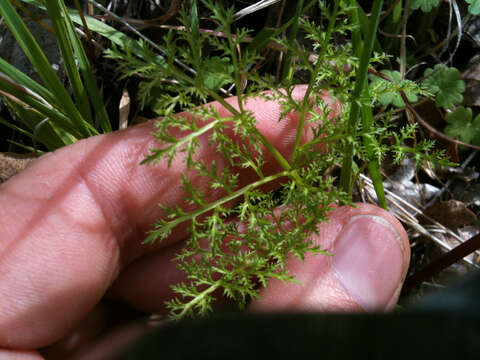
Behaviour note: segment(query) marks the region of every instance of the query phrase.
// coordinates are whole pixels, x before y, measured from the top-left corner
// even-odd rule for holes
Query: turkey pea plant
[[[326,220],[332,204],[350,204],[353,183],[361,168],[367,167],[375,182],[380,205],[385,206],[379,164],[385,154],[392,151],[397,159],[413,154],[420,160],[439,160],[437,152],[419,154],[401,143],[387,145],[383,140],[392,136],[387,116],[373,123],[371,110],[374,99],[389,91],[387,86],[373,87],[368,93],[368,68],[385,60],[387,56],[372,51],[383,1],[374,0],[370,16],[366,17],[355,1],[298,1],[296,15],[279,29],[265,29],[256,34],[248,30],[234,26],[234,11],[223,6],[221,1],[191,1],[191,7],[180,12],[181,30],[170,30],[163,40],[164,61],[158,61],[158,56],[143,42],[139,42],[141,53],[115,48],[108,51],[107,56],[117,61],[122,77],[140,76],[139,95],[141,103],[150,106],[162,117],[157,121],[155,135],[159,145],[146,156],[144,163],[183,161],[182,188],[186,195],[185,205],[173,208],[163,208],[164,214],[147,236],[146,243],[165,240],[177,226],[188,227],[188,236],[183,249],[174,259],[187,275],[188,281],[172,286],[178,296],[167,303],[171,318],[208,314],[219,291],[243,308],[269,280],[296,281],[285,265],[291,255],[303,260],[307,253],[329,255],[309,239],[317,230],[317,224]],[[257,129],[255,116],[244,105],[254,97],[275,101],[282,105],[282,121],[292,121],[288,114],[298,113],[293,153],[287,158]],[[255,65],[264,60],[262,51],[268,47],[282,50],[290,61],[285,64],[279,79],[258,71]],[[206,142],[224,157],[222,163],[208,161],[199,155],[200,145]],[[292,95],[299,81],[294,74],[298,72],[308,75],[305,96],[299,100]],[[323,21],[314,22],[305,15],[314,6],[318,6]],[[200,10],[215,28],[208,31],[200,28]],[[300,45],[294,39],[299,30],[307,34],[307,43]],[[230,115],[221,117],[218,108],[211,105],[213,99],[224,107]],[[414,134],[415,127],[407,127],[398,142]],[[410,82],[408,92],[423,93],[419,86]],[[277,163],[277,171],[266,171],[266,161]],[[232,92],[237,97],[234,103],[225,101],[224,96]],[[208,187],[198,187],[199,179],[208,179]],[[343,164],[339,181],[332,175]],[[241,172],[249,174],[247,183],[238,176]],[[213,200],[209,194],[220,191],[221,196]],[[361,27],[358,22],[361,15],[366,20]],[[184,110],[190,115],[174,115]],[[341,43],[335,39],[353,38]],[[308,141],[301,140],[307,132]],[[308,54],[313,51],[314,59]]]

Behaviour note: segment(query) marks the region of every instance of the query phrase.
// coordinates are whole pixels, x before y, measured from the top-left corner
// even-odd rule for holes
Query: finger
[[[148,313],[155,313],[161,315],[167,315],[167,310],[165,306],[165,302],[174,298],[175,294],[170,285],[172,285],[187,281],[185,273],[178,268],[178,263],[171,260],[178,254],[179,254],[184,245],[181,241],[159,251],[148,254],[138,259],[131,264],[121,273],[107,293],[108,298],[125,302],[138,309]]]
[[[0,359],[5,360],[44,360],[44,359],[41,355],[34,351],[30,351],[4,350],[0,349]]]
[[[152,321],[143,313],[134,310],[126,305],[115,302],[102,301],[76,326],[74,330],[52,345],[40,350],[41,354],[48,360],[78,359],[79,357],[83,359],[110,359],[113,353],[126,344],[129,340],[139,336],[153,327]],[[88,353],[88,356],[83,356],[84,353]],[[100,349],[104,350],[100,353],[98,353]]]
[[[342,207],[331,213],[329,221],[318,225],[320,236],[315,238],[315,242],[333,253],[333,257],[321,255],[315,256],[308,255],[304,264],[292,259],[287,263],[290,270],[302,284],[270,281],[267,288],[261,291],[262,297],[252,302],[249,309],[255,311],[302,311],[319,312],[373,310],[381,310],[390,309],[396,302],[408,266],[409,250],[406,234],[402,227],[394,217],[378,207],[359,203],[356,208]],[[168,287],[172,284],[188,281],[184,273],[177,269],[176,264],[170,261],[181,248],[183,244],[175,244],[159,252],[153,253],[134,262],[118,279],[111,290],[111,295],[145,311],[165,314],[164,302],[171,299],[174,295]],[[219,292],[215,306],[218,307],[221,296]],[[361,244],[354,244],[357,239]]]
[[[287,267],[301,284],[290,283],[273,280],[260,293],[261,297],[251,303],[249,309],[253,311],[342,311],[387,310],[395,306],[408,268],[410,253],[407,235],[400,223],[389,213],[375,206],[359,203],[356,208],[342,207],[335,210],[330,214],[328,222],[321,223],[318,227],[319,235],[314,237],[314,241],[331,252],[333,256],[315,256],[308,253],[303,264],[296,258],[289,259]]]
[[[314,239],[315,243],[332,253],[333,257],[308,254],[304,264],[295,258],[289,259],[288,270],[300,281],[301,285],[273,280],[269,282],[268,287],[260,292],[262,299],[253,301],[250,308],[259,311],[274,311],[278,310],[295,311],[332,311],[336,310],[347,311],[366,309],[381,309],[395,304],[408,267],[410,253],[407,236],[401,224],[389,213],[375,206],[359,203],[356,208],[346,207],[338,208],[330,214],[328,222],[319,224],[318,229],[320,235]],[[164,302],[171,299],[175,295],[168,285],[186,281],[185,274],[176,267],[176,263],[169,261],[181,250],[182,244],[176,244],[160,252],[152,253],[131,264],[118,278],[111,289],[111,295],[145,311],[162,314],[166,312]],[[359,229],[355,231],[355,221]]]
[[[121,132],[90,138],[42,157],[21,173],[0,186],[0,338],[0,347],[21,348],[42,347],[58,339],[70,329],[96,304],[124,266],[145,253],[169,245],[169,241],[156,247],[141,246],[141,241],[150,224],[160,215],[159,202],[168,207],[184,203],[184,194],[181,188],[181,174],[185,169],[181,158],[177,159],[170,167],[163,163],[153,166],[138,166],[149,149],[155,146],[152,135],[152,123],[148,123]],[[298,118],[292,113],[280,122],[281,107],[277,103],[258,99],[250,99],[245,107],[255,113],[259,129],[269,141],[275,144],[280,152],[286,156],[292,152]],[[208,146],[208,135],[199,140],[204,145],[197,155],[208,161],[215,161],[220,167],[226,163],[212,146]],[[220,190],[210,191],[204,179],[195,184],[206,189],[208,201],[222,195]],[[170,237],[170,243],[180,240],[186,233],[178,228]],[[266,174],[277,169],[278,165],[267,156]],[[240,185],[251,181],[251,174],[245,172],[240,175]],[[301,97],[305,89],[300,87],[293,92],[295,97]],[[220,116],[225,116],[229,113],[216,103]],[[229,99],[230,104],[235,105],[235,99]]]
[[[365,204],[358,204],[356,208],[342,207],[335,210],[330,214],[329,222],[318,224],[319,236],[313,240],[333,254],[333,257],[321,255],[307,255],[305,263],[301,263],[294,258],[289,260],[288,268],[302,284],[286,283],[273,280],[261,292],[261,299],[252,301],[249,310],[262,312],[283,311],[296,312],[301,311],[318,312],[380,310],[392,309],[396,302],[408,267],[409,251],[408,240],[403,228],[392,215],[377,207]],[[176,264],[170,261],[181,248],[183,244],[174,244],[163,251],[150,254],[134,262],[117,280],[111,290],[111,295],[147,312],[165,313],[164,301],[171,299],[174,295],[169,288],[171,284],[188,281],[184,273],[177,269]],[[221,297],[219,292],[215,306],[218,307]]]

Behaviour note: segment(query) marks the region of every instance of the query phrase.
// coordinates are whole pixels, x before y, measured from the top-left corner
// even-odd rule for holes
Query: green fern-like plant
[[[367,68],[385,59],[384,55],[370,53],[373,47],[382,1],[373,1],[371,20],[364,33],[356,21],[360,10],[355,1],[336,1],[329,6],[327,1],[298,2],[296,15],[280,29],[254,34],[248,30],[234,27],[233,10],[226,8],[219,2],[202,0],[200,4],[214,24],[219,24],[214,32],[201,32],[199,24],[199,3],[192,0],[190,10],[183,9],[180,19],[185,31],[169,31],[161,45],[165,53],[161,64],[154,61],[155,55],[144,42],[137,44],[143,54],[113,47],[106,55],[118,61],[122,76],[141,76],[139,99],[142,104],[151,106],[162,118],[157,121],[155,136],[159,144],[145,159],[144,163],[183,161],[182,187],[186,195],[184,204],[174,208],[164,208],[164,215],[149,233],[146,243],[165,240],[179,226],[188,227],[188,238],[183,249],[176,257],[180,268],[187,274],[188,282],[172,286],[178,296],[167,304],[174,319],[211,312],[215,294],[219,291],[244,307],[272,277],[284,281],[296,281],[286,266],[287,257],[294,255],[302,261],[307,253],[328,255],[322,248],[311,242],[310,237],[316,233],[318,223],[326,220],[332,204],[351,204],[351,185],[361,166],[352,165],[353,157],[360,164],[367,164],[377,183],[377,194],[382,191],[378,164],[389,150],[400,156],[415,156],[419,161],[439,159],[429,146],[424,147],[425,155],[401,143],[416,130],[408,127],[394,146],[386,146],[383,140],[395,133],[389,128],[387,115],[382,121],[372,123],[371,107],[383,90],[367,89]],[[287,158],[257,129],[255,116],[244,107],[247,100],[255,97],[276,101],[282,105],[282,121],[289,121],[287,114],[295,111],[299,117],[293,153]],[[265,44],[276,44],[282,48],[296,69],[308,74],[305,98],[297,99],[292,96],[295,85],[300,82],[291,71],[283,71],[278,84],[273,77],[258,72],[254,65],[263,58],[259,52]],[[293,37],[282,38],[282,31],[293,28],[308,34],[309,45],[317,55],[312,59]],[[201,143],[213,147],[223,160],[219,163],[206,161],[198,153]],[[345,184],[326,174],[328,170],[350,162]],[[325,21],[318,23],[308,20],[303,14],[317,4]],[[215,100],[228,111],[229,116],[219,116],[218,106],[211,105],[210,100]],[[224,100],[224,94],[233,91],[237,98],[234,106]],[[334,39],[352,35],[356,41],[339,45]],[[277,162],[277,170],[266,172],[264,165],[268,161]],[[241,172],[249,172],[250,181],[240,180]],[[197,187],[199,178],[208,180],[208,186]],[[341,65],[354,66],[355,72],[344,71]],[[309,141],[302,143],[302,136],[306,132],[310,133]],[[266,186],[271,187],[275,184],[276,191],[263,191]],[[193,70],[186,71],[178,65],[178,61]],[[220,195],[213,199],[211,194],[220,190]],[[180,111],[186,111],[187,115],[174,115]]]

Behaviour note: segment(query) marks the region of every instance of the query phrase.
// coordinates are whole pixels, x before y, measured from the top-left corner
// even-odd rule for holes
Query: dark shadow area
[[[480,301],[480,272],[464,281],[428,298],[421,303],[410,309],[394,314],[278,314],[270,315],[226,313],[195,321],[185,321],[166,325],[156,330],[143,338],[126,351],[112,359],[120,360],[133,359],[137,360],[162,358],[171,359],[202,359],[261,358],[278,359],[282,358],[353,359],[477,359],[480,348],[480,313],[477,306]]]

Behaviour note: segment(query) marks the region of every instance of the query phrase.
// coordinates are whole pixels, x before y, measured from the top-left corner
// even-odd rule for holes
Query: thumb
[[[337,311],[388,310],[395,306],[407,271],[410,255],[407,235],[401,224],[389,213],[375,206],[366,204],[358,204],[356,208],[344,207],[336,209],[329,215],[329,222],[318,224],[318,232],[313,241],[334,255],[328,256],[308,254],[303,264],[298,258],[291,258],[288,263],[289,270],[300,283],[290,283],[273,280],[260,293],[260,298],[250,303],[250,311]]]

